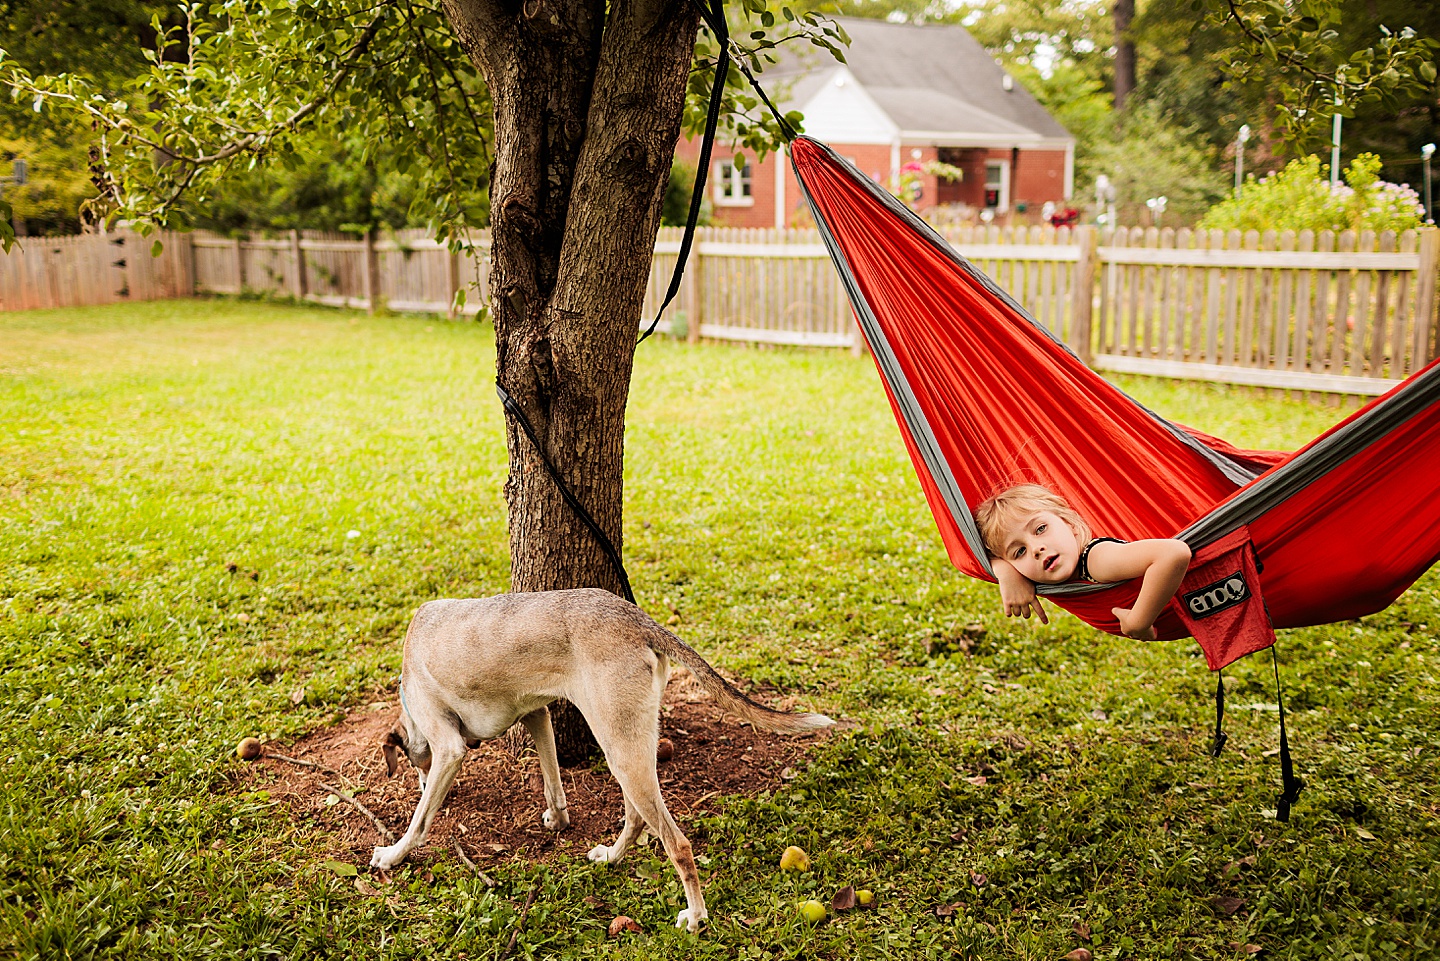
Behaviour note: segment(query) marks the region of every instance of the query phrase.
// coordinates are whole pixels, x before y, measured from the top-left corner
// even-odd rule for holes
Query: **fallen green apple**
[[[817,923],[824,920],[827,914],[825,906],[819,900],[805,900],[798,905],[798,914],[805,921],[811,923]]]
[[[780,867],[786,871],[807,871],[810,866],[810,859],[804,850],[795,846],[789,846],[783,852],[780,861]]]

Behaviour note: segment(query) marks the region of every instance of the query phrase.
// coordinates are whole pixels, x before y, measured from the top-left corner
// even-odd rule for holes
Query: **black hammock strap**
[[[1283,823],[1288,821],[1292,805],[1297,799],[1305,783],[1294,774],[1292,760],[1287,739],[1283,693],[1278,666],[1278,655],[1273,644],[1271,648],[1275,679],[1280,731],[1280,757],[1282,780],[1282,791],[1277,799],[1276,820]]]
[[[1215,728],[1211,751],[1212,758],[1219,758],[1228,739],[1228,735],[1223,731],[1224,706],[1225,690],[1223,680],[1223,669],[1217,671],[1216,706],[1216,719]]]
[[[723,0],[712,0],[708,9],[701,0],[690,0],[699,11],[708,28],[720,44],[705,125],[685,230],[667,293],[652,322],[637,341],[637,346],[653,334],[665,310],[678,294],[686,264],[692,248],[700,211],[730,64],[737,66],[775,118],[786,141],[793,141],[797,133],[764,91],[743,59],[731,57],[729,32],[723,9]]]
[[[561,478],[559,472],[540,443],[530,423],[519,406],[501,384],[497,380],[496,387],[497,393],[507,413],[514,417],[534,448],[565,501],[595,538],[614,567],[620,581],[623,598],[632,603],[636,603],[625,568],[618,552],[611,541]]]
[[[700,150],[687,221],[676,263],[666,295],[654,319],[637,342],[637,346],[654,332],[665,310],[677,295],[693,241],[703,197],[730,61],[728,28],[724,17],[722,0],[713,0],[709,11],[697,0],[696,5],[720,45],[707,113],[706,124]]]

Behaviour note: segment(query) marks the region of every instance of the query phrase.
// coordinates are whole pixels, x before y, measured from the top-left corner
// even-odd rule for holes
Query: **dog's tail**
[[[756,702],[737,689],[718,673],[705,659],[678,637],[656,623],[648,638],[651,649],[685,666],[694,676],[703,689],[714,697],[723,709],[762,729],[779,733],[796,734],[832,726],[836,722],[822,714],[777,711]]]

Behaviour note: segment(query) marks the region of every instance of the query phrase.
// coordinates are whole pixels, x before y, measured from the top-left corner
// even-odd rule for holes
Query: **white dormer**
[[[823,142],[854,144],[892,144],[899,134],[899,128],[856,79],[845,65],[837,65],[801,107],[805,118],[805,133]]]

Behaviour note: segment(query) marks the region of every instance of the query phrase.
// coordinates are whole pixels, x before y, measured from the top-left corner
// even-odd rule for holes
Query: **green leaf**
[[[358,874],[357,868],[353,865],[332,860],[324,862],[323,867],[339,877],[352,877]]]

